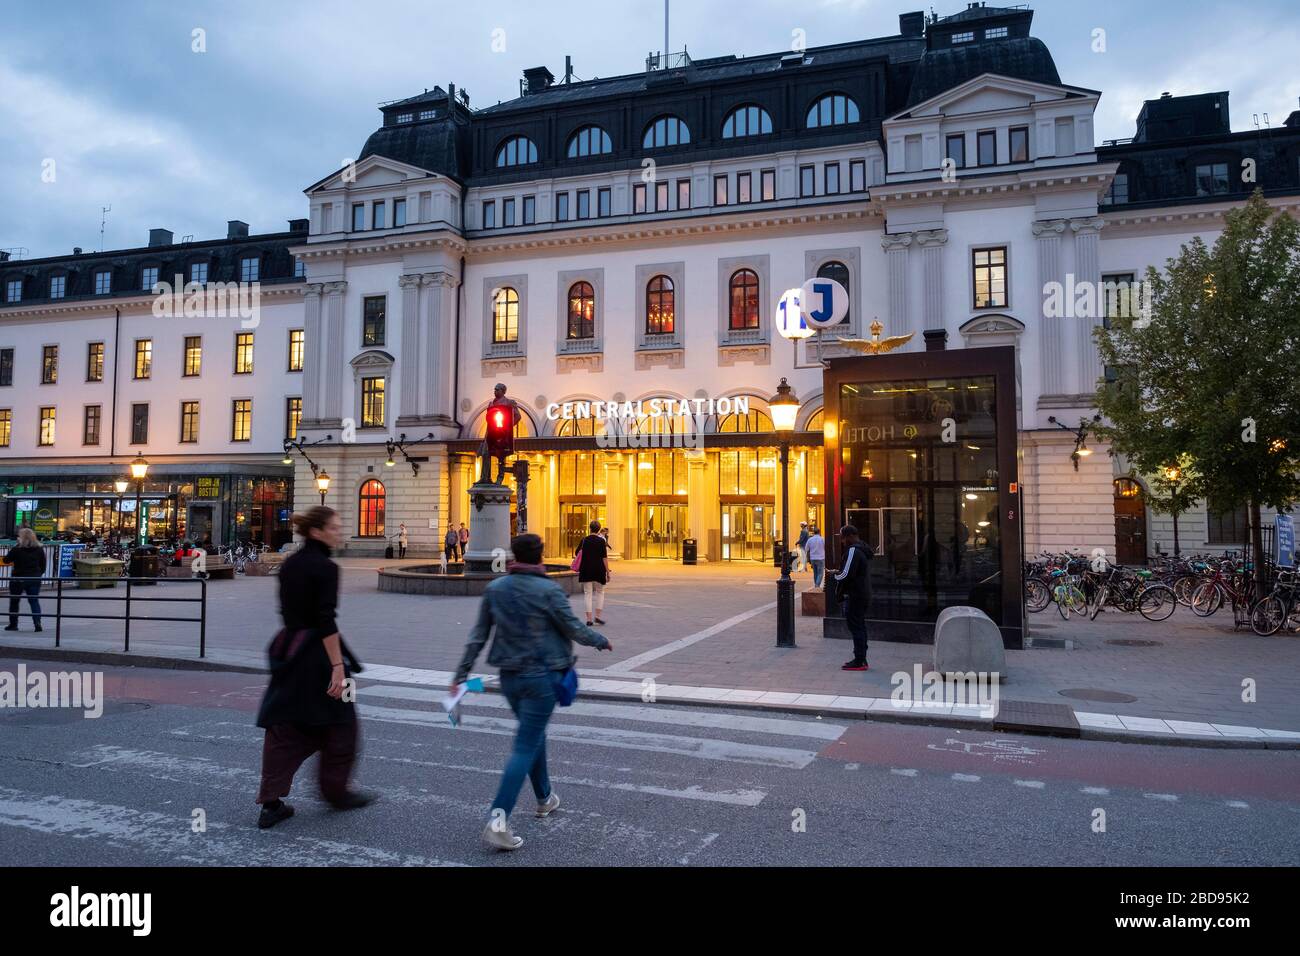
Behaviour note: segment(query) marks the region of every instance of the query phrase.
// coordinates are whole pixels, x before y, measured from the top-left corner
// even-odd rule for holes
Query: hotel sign
[[[546,418],[551,421],[566,421],[588,419],[629,419],[696,416],[712,414],[725,415],[733,414],[744,415],[749,413],[749,399],[746,395],[733,398],[729,397],[690,400],[669,398],[658,398],[634,401],[572,401],[560,403],[549,403],[546,407]]]

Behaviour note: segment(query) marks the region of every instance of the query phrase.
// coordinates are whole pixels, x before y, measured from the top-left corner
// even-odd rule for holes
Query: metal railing
[[[42,591],[35,595],[0,591],[0,597],[8,596],[11,608],[16,600],[20,606],[30,598],[54,600],[53,615],[43,609],[40,618],[55,617],[55,647],[61,647],[61,628],[63,620],[98,620],[124,622],[124,652],[130,652],[131,622],[175,622],[199,625],[199,657],[204,659],[206,648],[206,602],[207,580],[199,578],[114,577],[99,579],[50,577],[18,579],[25,581],[41,581]],[[199,604],[198,617],[156,616],[133,615],[132,608],[141,604]],[[80,600],[119,602],[124,604],[123,614],[71,613],[64,611],[63,602]],[[154,592],[139,593],[138,587],[143,585],[166,590],[173,586],[198,585],[199,592],[197,597],[151,596]],[[75,584],[88,580],[110,582],[112,587],[64,588],[65,582]],[[9,611],[11,617],[35,618],[29,607],[26,612]],[[125,583],[124,593],[118,592],[117,583]],[[46,585],[53,585],[52,590],[47,590]]]

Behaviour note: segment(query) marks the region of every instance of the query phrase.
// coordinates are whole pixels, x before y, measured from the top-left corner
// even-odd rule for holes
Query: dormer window
[[[1008,37],[1008,28],[1004,26],[985,29],[984,36],[985,40],[1004,38]]]
[[[421,121],[434,119],[437,111],[431,110],[420,111],[419,118]]]
[[[974,34],[971,30],[966,32],[956,33],[951,36],[951,43],[954,45],[972,42],[974,39]]]
[[[643,138],[643,147],[649,149],[690,144],[690,133],[686,123],[676,116],[662,116],[651,122],[646,128]]]
[[[397,115],[395,118],[395,122],[399,124],[408,123],[413,121],[413,113],[403,113]]]
[[[107,270],[103,270],[95,272],[95,295],[105,295],[111,293],[111,271]]]
[[[809,129],[860,122],[859,108],[854,100],[842,94],[835,93],[822,96],[809,109],[806,119],[806,125]]]
[[[510,167],[538,163],[538,154],[536,146],[531,140],[523,136],[515,136],[505,141],[497,151],[495,162],[496,168]]]
[[[66,276],[51,276],[50,283],[50,290],[49,299],[60,299],[65,296],[66,284]]]
[[[7,281],[6,286],[6,301],[9,303],[16,303],[21,301],[22,297],[22,286],[23,284],[21,279],[12,279]]]
[[[259,281],[260,269],[260,263],[258,257],[246,257],[241,259],[240,268],[241,281],[246,282],[254,282]]]
[[[151,291],[158,282],[159,270],[158,266],[146,266],[141,269],[141,289],[147,291]]]
[[[1121,204],[1129,202],[1129,178],[1127,173],[1116,173],[1103,199],[1103,205]]]
[[[203,284],[208,283],[208,276],[209,264],[206,262],[195,262],[190,265],[190,282],[194,283]]]
[[[587,156],[608,154],[612,152],[612,143],[608,134],[601,128],[597,126],[587,126],[578,130],[570,137],[567,148],[567,158],[578,158]]]
[[[753,105],[737,107],[727,116],[722,129],[722,138],[727,139],[769,134],[773,132],[773,124],[769,113],[760,107]]]

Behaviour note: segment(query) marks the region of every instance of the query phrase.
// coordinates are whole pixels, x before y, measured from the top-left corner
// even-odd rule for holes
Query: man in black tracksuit
[[[840,540],[844,561],[843,568],[835,573],[836,591],[845,600],[845,619],[853,640],[854,650],[853,658],[842,666],[843,671],[866,671],[868,667],[866,656],[868,641],[865,621],[869,592],[869,563],[872,556],[871,550],[861,543],[857,527],[846,524],[841,530]]]

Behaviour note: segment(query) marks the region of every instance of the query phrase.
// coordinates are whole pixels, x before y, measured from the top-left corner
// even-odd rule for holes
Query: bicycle
[[[1250,624],[1251,610],[1256,602],[1256,583],[1252,575],[1250,566],[1245,564],[1239,568],[1233,560],[1224,560],[1209,578],[1197,587],[1192,594],[1191,608],[1198,617],[1209,617],[1227,602],[1231,601],[1234,618],[1234,630]]]
[[[1260,636],[1271,636],[1287,625],[1292,632],[1300,632],[1300,586],[1297,582],[1297,572],[1283,570],[1278,572],[1276,584],[1272,592],[1258,601],[1250,611],[1250,621],[1253,632]]]
[[[1139,612],[1146,620],[1165,621],[1176,609],[1178,601],[1173,589],[1165,584],[1151,580],[1152,572],[1144,570],[1133,570],[1112,564],[1102,579],[1097,591],[1090,616],[1093,621],[1105,606],[1111,606],[1127,613]]]

